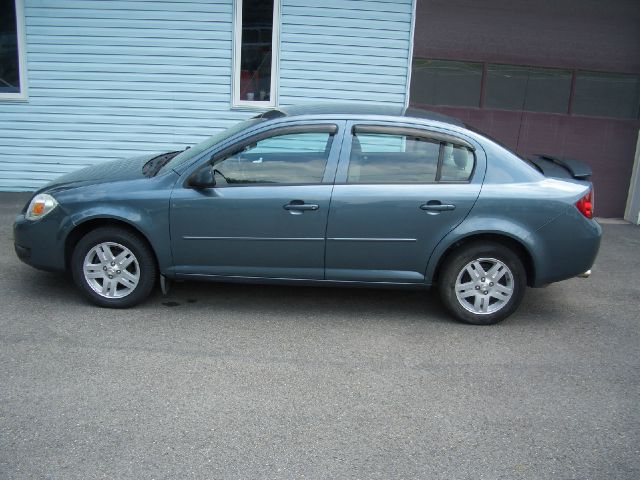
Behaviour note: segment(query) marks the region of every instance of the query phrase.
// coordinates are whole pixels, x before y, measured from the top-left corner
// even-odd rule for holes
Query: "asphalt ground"
[[[1,194],[0,207],[0,479],[185,478],[274,479],[278,478],[577,479],[640,479],[640,227],[605,224],[602,249],[590,279],[573,279],[541,289],[529,289],[519,312],[497,327],[476,327],[458,323],[447,317],[434,292],[230,285],[207,283],[176,283],[167,298],[158,293],[139,308],[121,311],[95,308],[82,299],[68,278],[38,271],[19,262],[13,251],[11,225],[26,196]]]

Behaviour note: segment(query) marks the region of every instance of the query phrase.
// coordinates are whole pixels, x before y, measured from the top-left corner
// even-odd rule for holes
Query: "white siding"
[[[162,152],[192,144],[256,112],[230,109],[231,87],[233,0],[176,0],[167,2],[152,0],[25,0],[25,12],[29,100],[23,103],[0,101],[0,190],[25,190],[37,188],[60,174],[98,162],[150,152]],[[404,103],[410,39],[411,0],[384,1],[346,0],[282,0],[282,19],[279,103],[284,105],[324,100]]]
[[[405,104],[408,61],[411,42],[410,33],[412,10],[412,0],[392,0],[388,1],[368,0],[282,0],[281,52],[280,57],[280,105],[328,100]]]

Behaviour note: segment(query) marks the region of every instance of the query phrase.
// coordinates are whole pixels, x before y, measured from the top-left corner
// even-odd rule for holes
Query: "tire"
[[[133,232],[118,227],[102,227],[87,233],[78,243],[73,252],[71,262],[71,270],[74,281],[86,298],[98,306],[112,308],[127,308],[138,304],[147,298],[156,284],[158,274],[154,255],[147,243]]]
[[[478,325],[490,325],[500,322],[515,312],[521,302],[525,292],[527,281],[526,272],[521,259],[514,251],[498,243],[490,242],[475,242],[463,246],[449,255],[443,266],[438,287],[442,301],[451,314],[463,322]]]

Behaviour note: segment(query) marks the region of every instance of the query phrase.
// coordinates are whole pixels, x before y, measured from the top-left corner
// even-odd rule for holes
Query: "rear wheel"
[[[523,298],[526,287],[526,274],[523,264],[518,255],[508,248],[498,243],[475,242],[462,247],[450,255],[443,268],[439,283],[440,295],[446,307],[456,318],[467,323],[482,325],[494,324],[503,320],[515,311]]]
[[[84,295],[95,304],[105,307],[124,308],[138,304],[150,294],[156,282],[157,272],[154,256],[147,244],[137,235],[124,229],[109,227],[92,230],[79,241],[72,255],[71,268],[74,280]]]

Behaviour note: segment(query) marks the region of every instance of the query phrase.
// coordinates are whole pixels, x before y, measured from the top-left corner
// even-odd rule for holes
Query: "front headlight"
[[[55,209],[58,204],[54,197],[48,194],[37,194],[31,201],[26,211],[25,218],[29,220],[36,220],[42,218]]]

